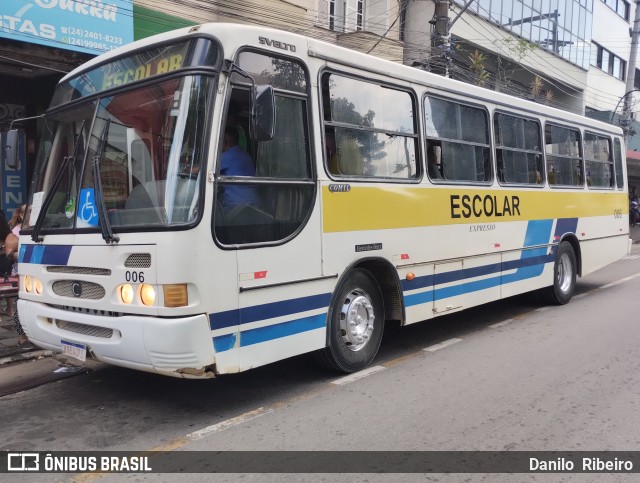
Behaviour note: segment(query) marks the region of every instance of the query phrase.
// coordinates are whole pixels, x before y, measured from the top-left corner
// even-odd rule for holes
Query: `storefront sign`
[[[0,208],[2,208],[8,220],[13,214],[14,210],[26,202],[26,152],[25,148],[26,140],[25,132],[20,131],[18,149],[18,162],[17,166],[9,166],[6,161],[4,146],[6,145],[6,132],[0,132],[0,144],[3,148],[1,151],[1,181],[0,185],[1,189],[1,199]]]
[[[133,0],[1,0],[0,5],[0,37],[93,54],[98,54],[116,48],[133,41]]]

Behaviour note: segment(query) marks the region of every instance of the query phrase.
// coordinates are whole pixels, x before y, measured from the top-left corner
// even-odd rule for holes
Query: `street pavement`
[[[12,318],[7,315],[5,301],[0,299],[0,397],[34,388],[35,387],[90,371],[98,370],[105,365],[91,359],[84,362],[37,347],[29,350],[24,350],[17,346],[18,336],[13,326]],[[634,243],[640,243],[640,226],[630,227],[630,237]]]

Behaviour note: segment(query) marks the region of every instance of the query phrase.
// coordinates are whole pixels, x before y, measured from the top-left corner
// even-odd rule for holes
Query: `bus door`
[[[274,92],[275,126],[271,137],[255,135],[250,128],[251,90],[245,77],[234,72],[226,99],[226,116],[223,125],[216,193],[215,236],[219,244],[237,253],[239,302],[238,315],[238,332],[233,348],[238,350],[241,370],[319,348],[325,345],[326,314],[330,297],[317,280],[321,275],[321,242],[319,209],[315,209],[316,186],[311,157],[307,78],[304,66],[298,62],[255,52],[240,52],[237,62],[239,67],[257,79],[268,79]],[[264,71],[271,71],[272,76],[266,76]]]

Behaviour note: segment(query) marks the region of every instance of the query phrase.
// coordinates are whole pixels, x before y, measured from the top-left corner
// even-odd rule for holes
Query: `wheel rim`
[[[557,278],[557,284],[560,290],[564,293],[568,293],[570,289],[573,282],[573,279],[572,272],[573,274],[571,258],[567,253],[563,253],[559,259],[558,265]]]
[[[374,329],[375,313],[369,296],[364,290],[356,289],[347,294],[344,300],[340,315],[340,319],[341,337],[346,346],[352,351],[358,351],[364,348],[370,340],[371,335]]]

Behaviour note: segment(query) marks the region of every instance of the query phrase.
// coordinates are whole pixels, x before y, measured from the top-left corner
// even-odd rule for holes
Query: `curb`
[[[37,350],[33,351],[15,354],[11,356],[0,359],[0,367],[3,366],[18,362],[22,362],[32,360],[36,360],[41,359],[47,357],[52,357],[54,354],[54,352],[50,350]]]

